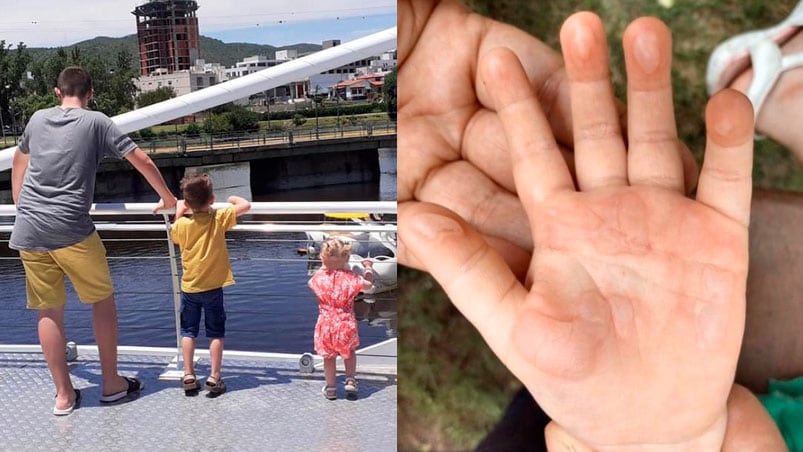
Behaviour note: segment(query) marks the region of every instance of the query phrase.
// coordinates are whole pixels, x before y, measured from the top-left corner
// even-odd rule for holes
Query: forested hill
[[[227,67],[233,65],[244,58],[255,55],[263,55],[273,59],[277,50],[296,49],[299,54],[320,50],[322,45],[316,44],[302,43],[279,47],[247,43],[225,43],[217,39],[200,36],[200,43],[201,58],[208,63],[219,63]],[[89,57],[97,55],[105,62],[114,62],[120,50],[127,50],[132,57],[138,70],[139,62],[136,34],[119,38],[99,37],[63,47],[69,52],[74,47],[79,47],[81,54]],[[48,58],[57,52],[57,48],[28,48],[34,61],[40,61]]]

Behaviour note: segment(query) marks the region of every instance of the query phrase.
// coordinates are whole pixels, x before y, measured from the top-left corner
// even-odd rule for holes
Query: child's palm
[[[570,432],[577,432],[599,444],[678,441],[690,429],[717,426],[733,379],[743,326],[747,254],[747,231],[744,226],[709,207],[669,191],[645,187],[623,187],[588,193],[569,193],[532,208],[540,214],[534,229],[535,252],[531,267],[531,289],[515,312],[505,361],[522,380],[551,416]],[[682,417],[671,415],[658,425],[654,422],[668,413],[685,413]]]

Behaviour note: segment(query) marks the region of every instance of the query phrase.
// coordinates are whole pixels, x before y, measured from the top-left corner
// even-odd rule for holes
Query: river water
[[[309,276],[307,259],[296,251],[305,245],[305,235],[301,233],[279,233],[229,232],[228,246],[236,284],[224,289],[227,317],[226,349],[233,350],[293,353],[313,352],[313,331],[317,316],[317,301],[306,285]],[[119,345],[176,347],[174,307],[166,240],[157,235],[137,239],[103,234],[115,287],[119,318]],[[0,236],[0,344],[37,344],[36,312],[25,309],[25,281],[23,267],[7,246],[8,233]],[[373,303],[357,301],[356,308],[362,347],[396,336],[396,293],[377,294]],[[287,191],[256,197],[253,201],[338,201],[379,200],[379,189],[376,183],[366,183]],[[91,323],[91,308],[80,303],[68,283],[68,299],[65,314],[65,322],[68,339],[81,345],[94,344]],[[144,197],[113,200],[119,202],[155,202],[150,195]],[[203,349],[207,345],[202,326],[198,344]]]

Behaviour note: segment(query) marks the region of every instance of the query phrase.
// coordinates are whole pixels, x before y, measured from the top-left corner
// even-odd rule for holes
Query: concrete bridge
[[[379,149],[396,149],[396,130],[388,130],[353,136],[341,135],[297,136],[232,138],[226,141],[216,141],[207,146],[189,143],[175,143],[172,147],[164,146],[169,140],[151,147],[146,143],[139,143],[159,168],[174,193],[179,193],[179,183],[187,168],[245,162],[249,162],[251,191],[255,196],[276,191],[339,184],[378,181],[380,177]],[[127,161],[104,160],[98,173],[96,185],[96,200],[101,200],[152,192],[147,183],[131,166]],[[0,203],[11,203],[10,188],[10,171],[0,172]]]

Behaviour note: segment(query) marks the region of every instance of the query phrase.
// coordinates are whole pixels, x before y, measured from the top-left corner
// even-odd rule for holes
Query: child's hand
[[[191,208],[187,205],[185,200],[181,199],[183,200],[178,200],[176,204],[175,217],[177,219],[182,217],[186,214],[192,212]]]
[[[671,40],[668,29],[655,19],[639,19],[628,27],[624,39],[628,81],[628,146],[621,137],[608,72],[608,48],[600,19],[586,12],[567,19],[561,33],[570,85],[577,186],[572,178],[530,84],[515,55],[506,49],[494,49],[480,56],[478,82],[489,91],[507,137],[516,189],[529,219],[534,250],[525,285],[520,284],[503,257],[476,231],[453,212],[431,204],[404,202],[399,207],[399,232],[406,260],[422,264],[440,283],[453,302],[478,329],[493,350],[530,391],[544,409],[566,432],[594,450],[641,450],[649,446],[690,450],[721,449],[727,419],[726,402],[732,385],[744,326],[751,185],[753,118],[750,102],[741,94],[727,89],[710,99],[706,112],[708,143],[695,201],[684,196],[684,171],[677,148],[670,79]]]
[[[361,262],[363,266],[363,267],[367,269],[371,269],[373,265],[373,261],[369,259],[365,259]]]

